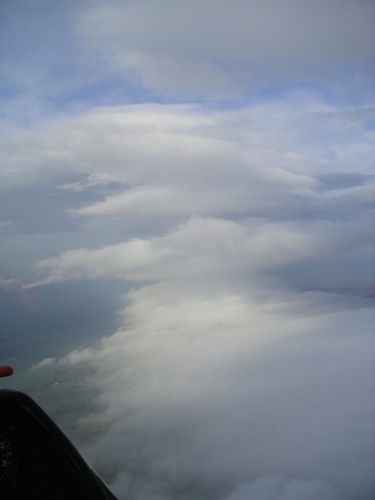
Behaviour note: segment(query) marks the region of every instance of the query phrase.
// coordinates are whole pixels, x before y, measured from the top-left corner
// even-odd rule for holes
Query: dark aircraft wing
[[[74,498],[93,500],[117,500],[98,475],[91,469],[68,439],[44,411],[28,396],[24,393],[5,389],[0,389],[0,498],[8,500],[70,500]]]

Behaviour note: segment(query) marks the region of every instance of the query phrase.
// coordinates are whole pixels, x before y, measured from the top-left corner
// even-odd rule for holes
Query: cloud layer
[[[374,400],[372,396],[373,309],[369,300],[319,292],[301,292],[286,285],[300,278],[302,288],[332,284],[351,285],[370,281],[373,250],[371,203],[372,172],[367,152],[362,163],[357,160],[369,146],[368,110],[334,110],[310,95],[296,113],[293,102],[275,102],[272,107],[257,106],[238,112],[209,112],[195,106],[137,106],[128,108],[96,110],[51,133],[54,142],[67,145],[61,158],[79,177],[71,182],[68,174],[56,191],[82,200],[65,214],[94,232],[99,222],[122,232],[118,242],[73,248],[38,262],[36,285],[89,279],[130,280],[139,284],[124,297],[121,329],[101,341],[95,348],[72,352],[58,363],[96,366],[96,376],[90,381],[97,393],[97,410],[81,423],[99,434],[95,442],[84,453],[102,471],[111,470],[112,486],[120,498],[246,498],[250,495],[267,500],[290,498],[365,499],[372,495]],[[334,146],[315,127],[322,114]],[[353,150],[353,159],[341,163],[340,148]],[[129,231],[127,220],[137,220],[137,231]],[[96,201],[85,200],[84,193],[96,192]],[[350,135],[342,124],[344,116],[349,118]],[[354,159],[362,167],[353,171]],[[331,271],[324,277],[324,265]]]
[[[33,370],[53,370],[53,366],[89,366],[91,378],[81,383],[95,394],[94,407],[78,424],[94,438],[83,451],[93,465],[106,475],[119,498],[145,499],[292,500],[367,500],[375,496],[374,469],[375,405],[373,389],[375,246],[373,234],[374,204],[375,111],[373,93],[374,3],[369,0],[159,1],[64,2],[64,9],[50,2],[17,0],[1,4],[4,42],[1,46],[2,87],[0,198],[1,286],[17,285],[18,296],[31,297],[43,287],[44,297],[56,296],[46,316],[58,318],[60,296],[70,296],[59,310],[89,314],[92,304],[109,303],[106,312],[118,307],[117,330],[109,329],[100,342],[69,353],[55,352],[45,359],[35,359]],[[95,302],[89,300],[89,287],[95,288]]]

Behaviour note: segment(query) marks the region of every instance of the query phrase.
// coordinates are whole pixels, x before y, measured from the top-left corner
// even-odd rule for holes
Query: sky
[[[375,495],[374,301],[375,267],[374,263],[375,109],[374,89],[375,3],[371,0],[151,0],[70,1],[16,0],[0,2],[0,253],[0,288],[15,291],[21,306],[38,315],[37,298],[59,290],[70,299],[62,307],[89,314],[92,294],[114,316],[104,337],[67,353],[58,351],[46,359],[35,359],[33,370],[48,366],[95,367],[94,375],[81,383],[93,392],[95,410],[81,418],[82,429],[93,428],[96,438],[82,451],[94,467],[112,467],[112,489],[120,499],[317,500],[367,500]],[[49,314],[59,317],[55,303]]]

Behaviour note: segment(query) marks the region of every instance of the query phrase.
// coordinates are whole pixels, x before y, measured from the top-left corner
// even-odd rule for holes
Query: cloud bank
[[[373,393],[374,311],[359,300],[342,299],[319,292],[296,293],[268,284],[237,279],[209,279],[206,274],[202,279],[177,279],[144,287],[129,294],[124,312],[124,326],[112,336],[102,340],[97,349],[71,353],[63,362],[68,364],[89,363],[97,367],[96,387],[101,388],[97,411],[83,420],[82,425],[98,430],[97,441],[85,454],[99,469],[111,469],[116,478],[112,486],[120,498],[253,498],[271,499],[288,498],[370,498],[374,490],[373,473],[374,402]]]

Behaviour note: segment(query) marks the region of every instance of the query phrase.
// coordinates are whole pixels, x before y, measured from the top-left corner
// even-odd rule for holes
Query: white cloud
[[[112,217],[185,218],[195,215],[219,217],[251,215],[258,217],[276,213],[290,217],[299,213],[312,214],[317,207],[329,208],[329,204],[319,193],[318,175],[337,172],[357,172],[365,175],[373,172],[373,149],[371,133],[365,128],[373,113],[372,108],[338,109],[327,105],[318,98],[305,95],[266,104],[256,104],[240,111],[214,111],[204,107],[192,106],[146,105],[97,109],[89,113],[28,132],[5,137],[2,143],[2,161],[5,167],[2,173],[2,186],[12,189],[22,186],[43,185],[56,192],[56,184],[76,192],[84,187],[100,193],[100,188],[117,182],[117,188],[104,194],[96,201],[83,203],[71,209],[71,214]]]
[[[270,271],[276,267],[301,261],[314,261],[328,259],[339,261],[346,258],[371,256],[374,249],[374,242],[369,231],[371,222],[367,220],[351,222],[320,222],[268,223],[250,219],[241,224],[225,220],[209,218],[192,218],[167,234],[149,239],[135,239],[125,242],[92,250],[82,248],[64,252],[60,256],[47,259],[38,263],[38,269],[42,277],[36,284],[46,284],[66,280],[102,278],[132,280],[164,280],[189,277],[220,275],[236,272],[243,272],[253,274]]]
[[[113,335],[102,340],[95,350],[74,353],[74,363],[90,361],[98,370],[91,382],[99,393],[98,409],[82,421],[83,426],[100,430],[97,442],[84,452],[97,467],[109,468],[118,475],[114,487],[120,498],[243,498],[247,491],[263,499],[306,498],[348,499],[369,498],[374,491],[373,468],[374,405],[372,383],[374,372],[372,360],[374,311],[363,303],[315,292],[302,294],[286,291],[275,286],[267,288],[264,283],[241,282],[232,275],[231,279],[180,279],[135,290],[128,295],[123,326]]]
[[[56,361],[56,358],[54,357],[50,357],[42,360],[42,361],[35,365],[32,365],[30,369],[33,371],[36,370],[54,365],[55,365]]]

